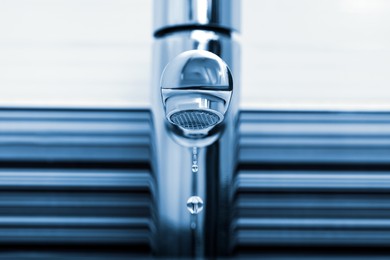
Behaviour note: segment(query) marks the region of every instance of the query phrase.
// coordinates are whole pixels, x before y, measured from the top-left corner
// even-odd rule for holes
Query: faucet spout
[[[222,123],[229,106],[233,90],[233,80],[230,70],[225,62],[218,56],[208,51],[200,50],[190,50],[180,54],[167,64],[163,72],[161,79],[161,87],[162,101],[164,105],[166,118],[170,125],[171,130],[180,136],[192,139],[198,139],[213,135],[216,131],[211,131],[217,126]]]

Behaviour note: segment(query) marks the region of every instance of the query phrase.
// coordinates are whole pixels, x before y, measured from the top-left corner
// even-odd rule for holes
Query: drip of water
[[[194,230],[195,230],[197,226],[195,221],[192,221],[190,225],[190,228]]]
[[[202,244],[202,230],[203,216],[198,214],[204,209],[204,203],[201,197],[197,196],[199,194],[198,179],[203,176],[198,173],[199,169],[198,162],[198,158],[199,152],[197,147],[192,147],[191,159],[192,163],[191,170],[192,172],[191,177],[192,181],[191,194],[192,195],[187,201],[187,208],[191,215],[190,218],[191,240],[192,240],[194,251],[193,256],[199,256],[200,252],[203,250],[201,246]]]
[[[192,172],[194,173],[198,172],[199,168],[198,169],[198,165],[194,164],[192,166]]]
[[[197,192],[197,175],[193,175],[193,183],[192,192],[193,196],[190,197],[187,201],[187,208],[192,215],[196,215],[202,211],[203,209],[203,200],[198,196],[196,196]],[[198,148],[193,146],[192,151],[192,164],[191,171],[196,174],[199,170],[198,161]],[[192,222],[191,226],[192,230],[196,228],[196,223]]]
[[[192,167],[191,169],[193,173],[197,173],[199,169],[198,166],[198,162],[197,153],[198,155],[197,147],[193,147],[192,152]]]
[[[198,196],[191,196],[187,201],[187,208],[191,214],[195,215],[199,213],[203,210],[203,200]]]

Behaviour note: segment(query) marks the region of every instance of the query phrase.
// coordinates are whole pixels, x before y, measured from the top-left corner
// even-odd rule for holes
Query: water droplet
[[[191,196],[187,201],[187,208],[191,214],[196,214],[200,213],[203,209],[203,201],[200,197],[196,196]]]
[[[194,164],[192,166],[192,172],[196,173],[197,171],[198,173],[198,168],[199,170],[198,165]]]
[[[193,221],[190,225],[191,229],[196,229],[196,223],[194,222]]]

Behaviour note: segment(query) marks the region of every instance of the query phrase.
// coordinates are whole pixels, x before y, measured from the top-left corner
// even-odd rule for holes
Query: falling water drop
[[[191,214],[195,215],[196,214],[200,213],[203,209],[203,200],[198,196],[191,196],[187,201],[187,208]]]
[[[197,226],[195,222],[191,222],[190,227],[192,229],[196,229],[196,225]]]
[[[194,164],[192,166],[192,172],[194,173],[198,172],[198,165]]]

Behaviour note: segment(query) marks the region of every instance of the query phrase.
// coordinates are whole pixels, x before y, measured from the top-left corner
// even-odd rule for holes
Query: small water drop
[[[193,221],[190,225],[191,229],[196,229],[196,223],[194,222]]]
[[[203,209],[203,201],[200,197],[196,196],[191,196],[187,201],[187,208],[191,214],[196,214],[200,213]]]
[[[197,171],[198,173],[198,168],[199,170],[198,165],[194,164],[192,166],[192,172],[196,173]]]

